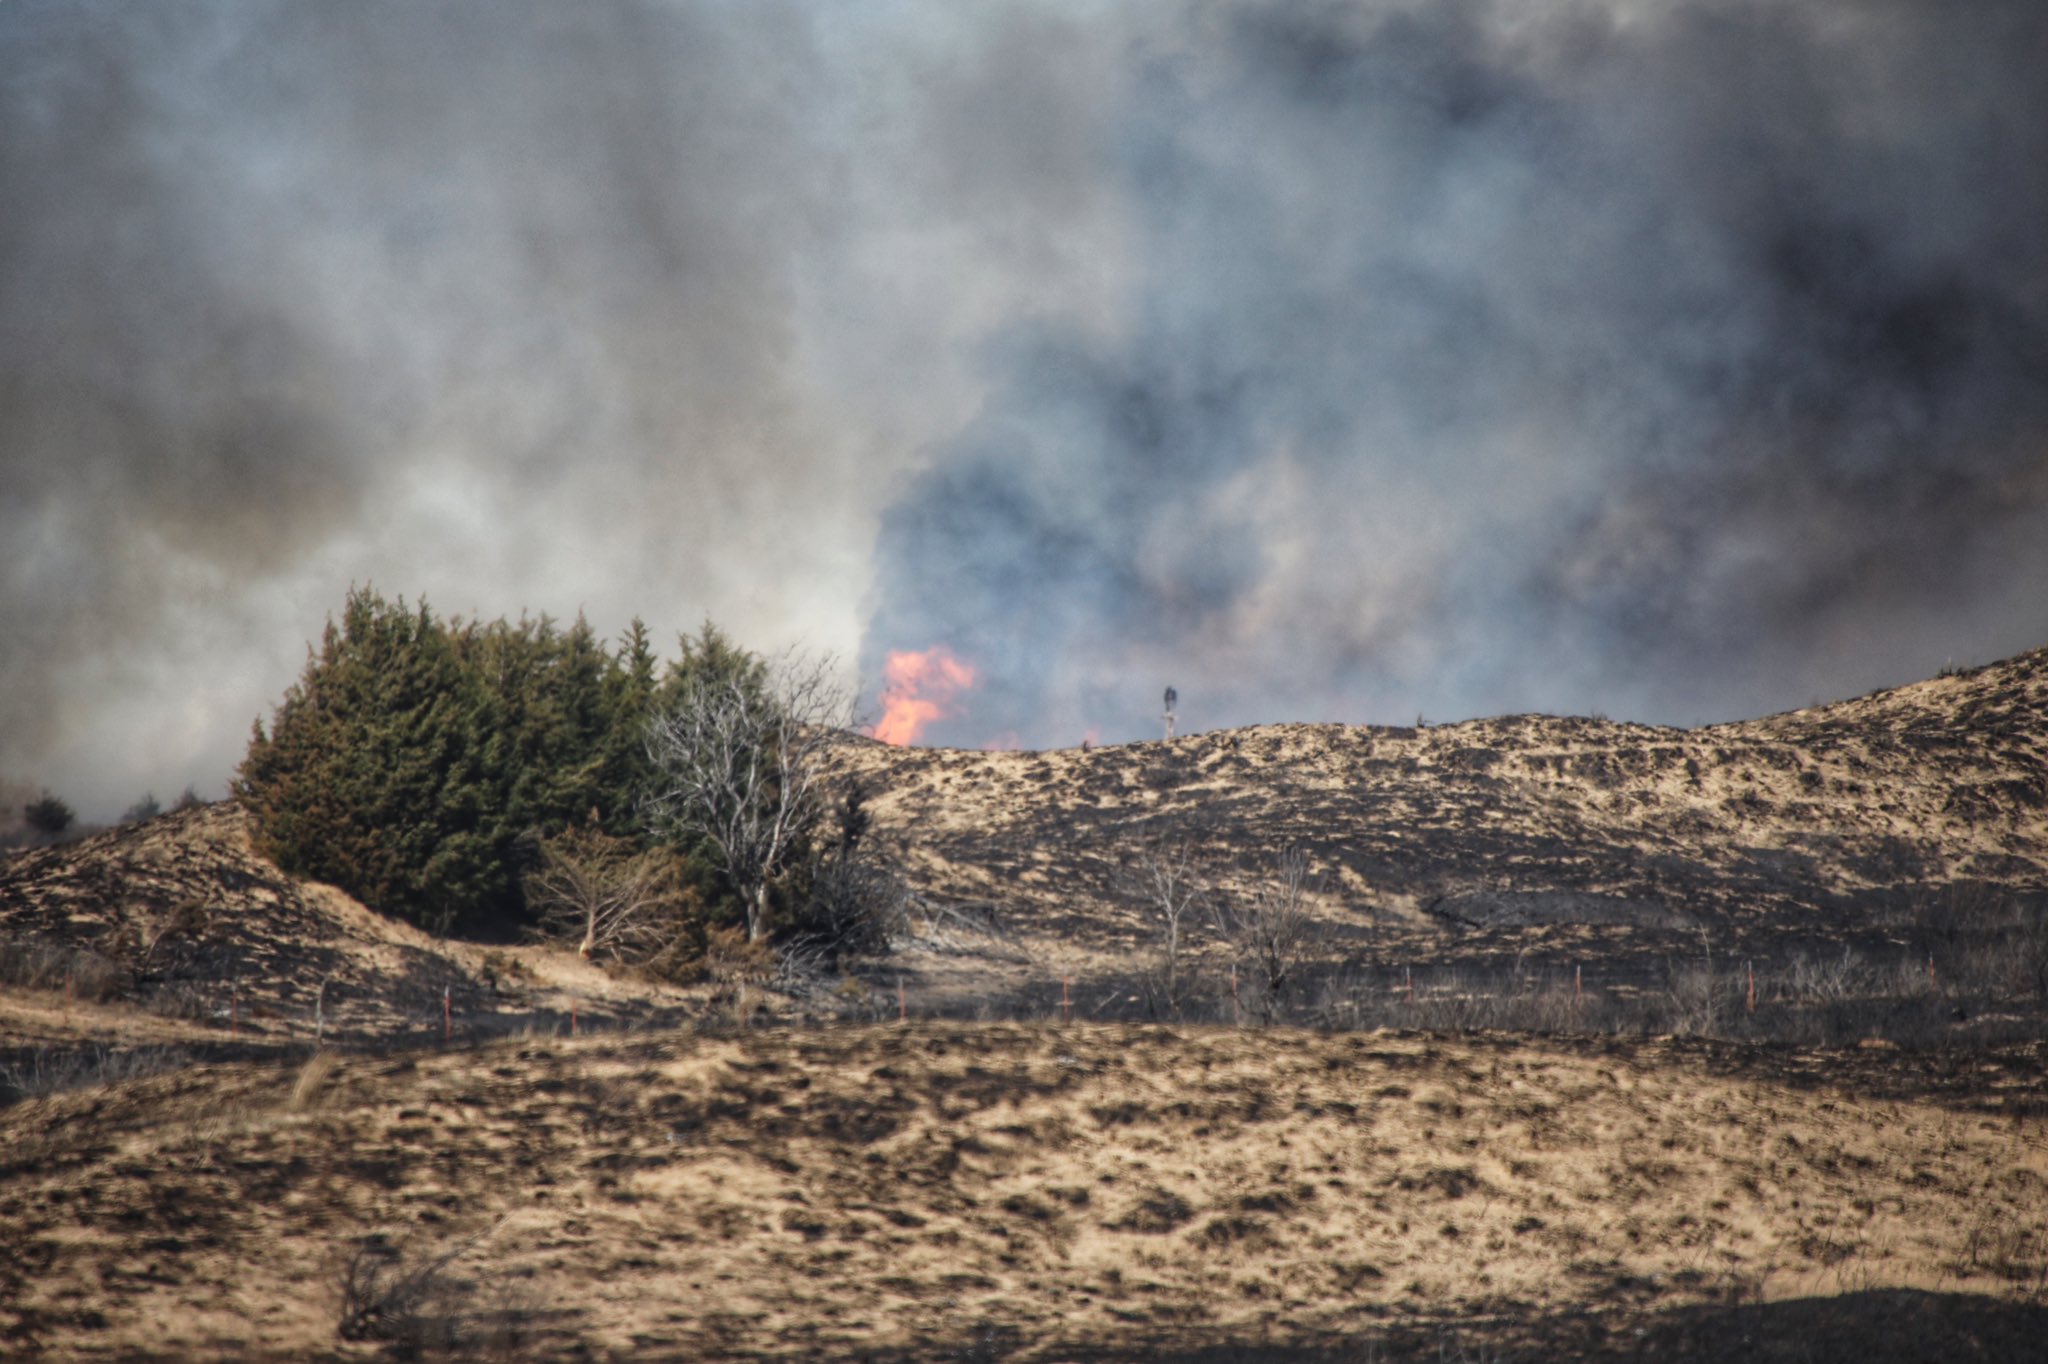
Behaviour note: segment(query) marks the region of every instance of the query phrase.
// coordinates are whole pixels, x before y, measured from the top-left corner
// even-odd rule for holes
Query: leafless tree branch
[[[642,963],[670,945],[682,928],[681,913],[686,899],[674,850],[666,848],[637,849],[630,839],[609,837],[594,827],[570,829],[540,845],[541,865],[525,879],[529,901],[539,912],[541,930],[552,938],[578,940],[580,954],[588,959],[600,956]]]
[[[1159,933],[1160,955],[1158,970],[1159,1000],[1168,1016],[1177,1015],[1183,1003],[1185,984],[1181,967],[1186,941],[1197,920],[1198,911],[1206,901],[1207,883],[1191,845],[1183,839],[1149,844],[1129,868],[1126,882],[1144,906],[1146,916]]]
[[[757,670],[734,675],[700,674],[689,679],[675,703],[651,722],[646,748],[663,779],[650,810],[659,824],[707,840],[747,905],[747,938],[757,942],[766,935],[769,886],[824,816],[820,789],[826,753],[849,732],[856,698],[832,659],[790,652]]]
[[[1247,897],[1218,905],[1218,927],[1248,966],[1254,987],[1253,1008],[1265,1022],[1275,1021],[1281,1009],[1285,992],[1303,961],[1312,955],[1320,929],[1308,906],[1313,886],[1307,852],[1291,848],[1278,856],[1272,879],[1257,888]]]

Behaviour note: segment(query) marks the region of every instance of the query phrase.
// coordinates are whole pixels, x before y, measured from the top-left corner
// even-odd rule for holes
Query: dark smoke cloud
[[[774,184],[804,160],[781,92],[746,76],[763,51],[786,74],[802,70],[801,34],[771,5],[739,36],[668,9],[531,5],[68,4],[0,8],[0,481],[0,636],[6,640],[0,767],[86,788],[104,806],[191,778],[217,788],[248,722],[294,671],[301,648],[353,578],[499,611],[498,583],[538,589],[533,605],[576,610],[546,579],[590,556],[611,570],[702,585],[720,571],[699,561],[686,525],[722,514],[755,479],[772,478],[801,425],[781,419],[787,336],[782,261],[803,239],[804,186],[779,197],[735,192],[733,165]],[[620,566],[594,531],[605,521],[632,531],[648,563]]]
[[[463,611],[589,610],[608,631],[637,611],[659,627],[688,628],[709,611],[748,638],[854,637],[853,603],[815,585],[858,583],[871,531],[856,493],[885,476],[901,426],[925,420],[921,403],[836,401],[867,386],[839,325],[861,327],[859,360],[920,358],[902,318],[877,320],[880,276],[901,272],[893,206],[849,169],[848,127],[878,156],[896,155],[903,123],[865,83],[876,54],[804,6],[592,3],[38,3],[0,5],[0,598],[0,772],[48,783],[109,814],[151,786],[220,788],[252,719],[276,697],[352,580]]]
[[[1198,725],[1280,718],[1399,719],[1542,707],[1683,722],[1796,706],[2048,640],[2048,176],[2048,10],[2022,5],[1440,3],[1229,5],[1144,60],[1118,113],[1116,169],[1139,215],[1128,333],[1106,340],[1042,322],[1008,329],[988,348],[990,399],[883,518],[869,654],[942,642],[987,667],[989,691],[936,737],[965,743],[1013,730],[1029,742],[1071,742],[1092,724],[1118,738],[1152,731],[1159,687],[1176,681]]]
[[[1280,718],[1392,719],[1544,706],[1684,720],[1798,704],[2048,640],[2048,473],[2044,473],[2048,96],[2030,66],[2048,27],[2033,4],[1494,3],[860,4],[640,0],[387,2],[14,0],[0,20],[0,777],[58,791],[93,819],[194,782],[215,791],[351,581],[488,614],[585,609],[608,632],[637,612],[665,632],[713,616],[747,641],[855,650],[872,679],[888,650],[948,643],[986,679],[942,740],[1142,734],[1168,681],[1195,726]]]

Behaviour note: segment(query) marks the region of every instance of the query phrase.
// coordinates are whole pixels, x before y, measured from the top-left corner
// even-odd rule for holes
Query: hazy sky
[[[1686,723],[1785,709],[2048,643],[2048,8],[2035,0],[1418,0],[960,4],[957,0],[382,3],[0,1],[0,782],[51,787],[93,816],[193,783],[214,794],[353,581],[459,613],[584,612],[608,634],[638,613],[666,637],[710,615],[753,646],[834,649],[878,683],[889,652],[944,646],[976,677],[927,739],[1051,745],[1152,734],[1164,685],[1179,687],[1183,730],[1279,719],[1401,722],[1537,709]]]

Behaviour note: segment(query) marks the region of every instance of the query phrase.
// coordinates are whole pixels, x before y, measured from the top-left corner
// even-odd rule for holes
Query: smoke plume
[[[992,685],[970,716],[935,734],[963,740],[1014,727],[1036,742],[1071,742],[1093,720],[1126,737],[1149,732],[1158,685],[1178,680],[1194,723],[1593,709],[1679,723],[1785,708],[1931,672],[1946,660],[2028,648],[2048,637],[2048,234],[2048,86],[2038,71],[2048,20],[2030,7],[1741,3],[1527,5],[1453,2],[1223,7],[1189,42],[1147,60],[1120,115],[1114,170],[1135,202],[1138,265],[1121,334],[1104,339],[1051,321],[1008,327],[989,348],[990,398],[883,518],[872,647],[944,642],[984,668]]]
[[[484,0],[327,6],[280,0],[19,0],[0,9],[0,771],[106,818],[147,790],[216,789],[352,581],[468,613],[585,612],[608,633],[637,613],[665,632],[711,617],[756,648],[799,642],[851,654],[878,688],[889,655],[947,649],[976,677],[921,738],[1042,744],[1150,734],[1160,687],[1177,684],[1190,727],[1286,718],[1396,720],[1544,707],[1690,722],[1807,703],[2048,641],[2048,89],[2035,68],[2048,17],[2031,2],[1514,0],[1203,1],[1150,5]]]

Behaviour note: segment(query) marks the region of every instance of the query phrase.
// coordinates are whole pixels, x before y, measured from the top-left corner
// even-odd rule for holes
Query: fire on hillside
[[[872,730],[873,738],[898,746],[912,744],[930,722],[952,713],[952,702],[962,692],[973,687],[978,679],[977,670],[941,644],[923,651],[891,651],[885,664],[881,717]]]

